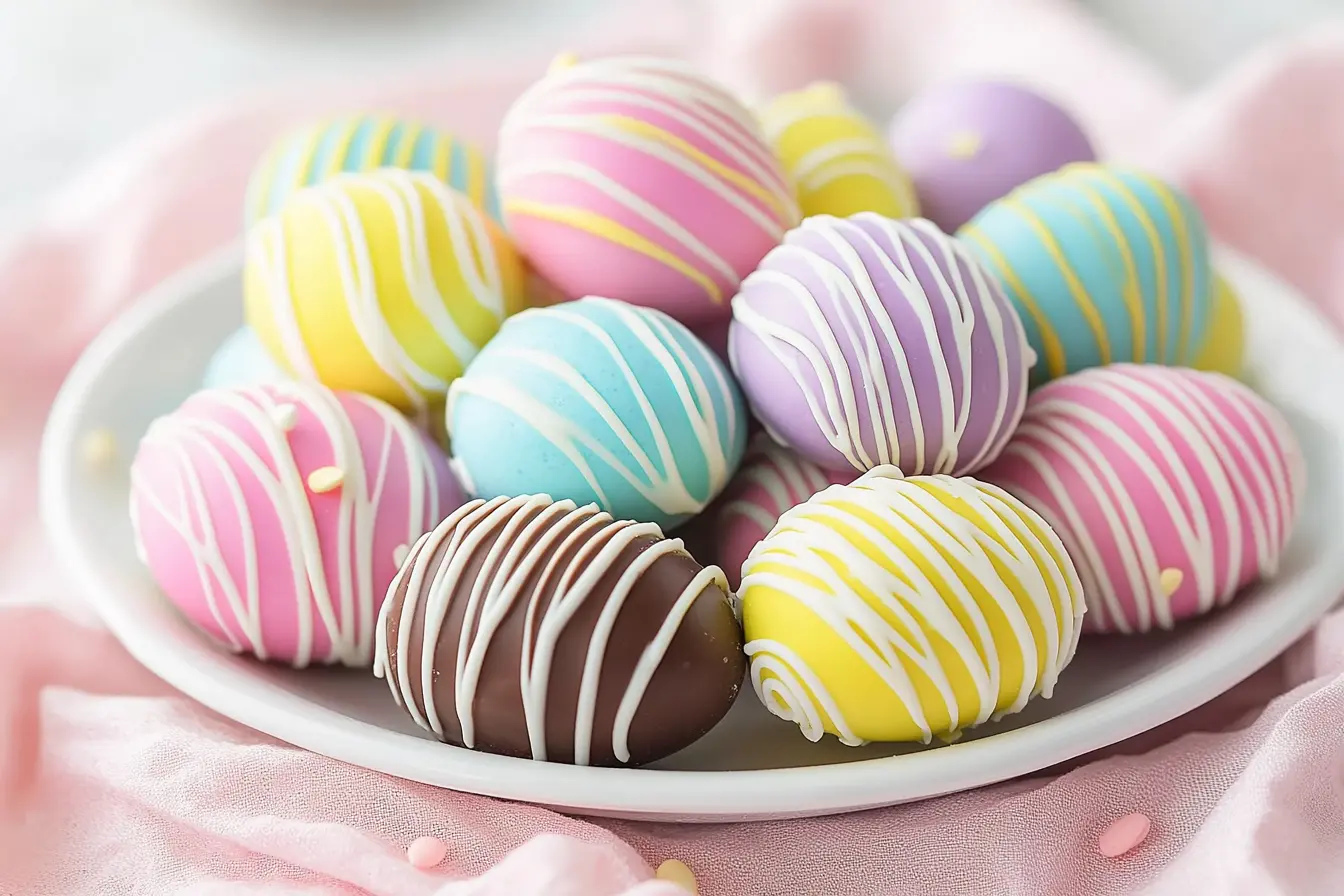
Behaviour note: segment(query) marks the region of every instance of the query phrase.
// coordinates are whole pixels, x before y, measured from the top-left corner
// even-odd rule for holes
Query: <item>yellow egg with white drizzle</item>
[[[825,214],[843,217],[868,210],[892,218],[916,217],[919,213],[918,200],[911,179],[897,161],[879,129],[850,104],[840,86],[824,82],[778,96],[761,108],[757,115],[765,135],[797,188],[800,208],[805,216]]]
[[[895,468],[879,467],[851,484],[832,486],[785,514],[747,560],[740,594],[753,689],[771,713],[795,722],[813,742],[828,732],[850,746],[872,741],[929,741],[1019,710],[1036,694],[1049,696],[1077,646],[1084,609],[1078,574],[1055,533],[1037,514],[999,488],[973,479],[931,475],[902,478]]]
[[[521,261],[503,232],[476,204],[429,173],[384,169],[341,175],[293,194],[278,212],[257,223],[249,232],[245,276],[245,315],[267,352],[293,376],[335,388],[371,394],[404,410],[422,412],[444,393],[506,317],[524,307],[525,277]]]

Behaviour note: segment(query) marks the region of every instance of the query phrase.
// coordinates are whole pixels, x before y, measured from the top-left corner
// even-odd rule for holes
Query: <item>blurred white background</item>
[[[594,27],[622,0],[0,0],[0,104],[5,128],[0,144],[0,224],[15,219],[24,207],[102,151],[150,125],[237,92],[291,79],[392,70],[401,65],[423,64],[484,48],[504,54],[531,44],[554,45],[568,34]],[[1192,85],[1210,77],[1258,42],[1344,9],[1344,0],[1079,0],[1094,9],[1181,81]]]

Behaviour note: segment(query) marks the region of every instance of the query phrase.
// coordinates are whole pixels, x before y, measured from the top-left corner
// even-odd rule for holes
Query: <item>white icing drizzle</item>
[[[214,621],[234,650],[251,652],[263,660],[271,658],[262,624],[262,590],[273,587],[282,570],[260,568],[261,548],[246,498],[259,490],[272,507],[281,525],[294,592],[298,645],[292,664],[300,669],[314,662],[366,667],[372,659],[374,606],[384,595],[375,592],[372,571],[374,534],[379,524],[386,477],[396,450],[407,477],[405,533],[408,541],[422,533],[441,514],[439,477],[416,431],[404,417],[379,401],[350,396],[376,412],[384,425],[380,452],[371,481],[358,436],[334,392],[298,382],[241,390],[213,390],[195,400],[209,400],[231,411],[226,423],[182,410],[156,420],[144,437],[141,450],[158,451],[173,475],[132,467],[131,519],[137,544],[144,545],[140,530],[147,510],[152,510],[183,541]],[[340,492],[336,539],[324,545],[319,539],[309,491],[283,428],[275,423],[277,409],[288,404],[306,409],[345,476]],[[235,528],[242,573],[226,559],[222,543]],[[326,655],[314,657],[314,625],[320,625],[331,642]],[[336,553],[337,580],[329,581],[322,548]],[[255,436],[264,449],[254,449],[244,433]]]
[[[1137,365],[1116,365],[1079,374],[1062,381],[1113,401],[1125,414],[1118,419],[1071,398],[1059,387],[1043,387],[1003,455],[1026,464],[1040,479],[1046,492],[1040,493],[1007,476],[999,480],[1066,536],[1091,606],[1103,628],[1124,632],[1173,627],[1172,594],[1193,586],[1199,613],[1230,601],[1241,583],[1245,526],[1249,526],[1258,574],[1271,576],[1290,533],[1303,478],[1298,450],[1283,420],[1254,405],[1244,388],[1221,376],[1184,371],[1170,372]],[[1153,517],[1145,516],[1139,497],[1156,498],[1163,517],[1176,531],[1183,557],[1180,584],[1169,593],[1153,539]],[[1121,456],[1143,472],[1138,486],[1118,475],[1111,458]],[[1100,514],[1089,529],[1078,502],[1080,485]],[[1123,580],[1113,580],[1102,560],[1111,544],[1123,570]],[[1217,567],[1215,534],[1228,546],[1222,568]],[[1226,414],[1209,401],[1212,392],[1222,393]],[[1125,612],[1122,595],[1132,595],[1135,619]],[[1211,490],[1211,501],[1200,495],[1199,482]],[[1193,459],[1187,463],[1178,447]]]
[[[746,517],[757,525],[763,535],[772,529],[781,514],[832,484],[830,476],[826,471],[776,442],[763,433],[754,438],[749,455],[733,481],[734,494],[752,485],[762,488],[769,503],[739,498],[725,502],[720,513],[720,525],[724,524],[736,517]]]
[[[792,376],[825,440],[858,471],[891,464],[912,473],[948,473],[975,470],[1005,445],[1025,404],[1026,336],[1015,314],[1001,312],[986,273],[961,244],[922,219],[897,221],[866,212],[844,219],[817,215],[806,220],[748,277],[733,304],[734,320],[757,338]],[[960,456],[960,443],[969,421],[972,390],[972,334],[977,326],[991,333],[998,389],[990,435],[970,458]],[[857,246],[866,248],[898,286],[900,296],[878,293]],[[781,270],[801,262],[826,286],[825,296],[813,295],[805,283]],[[938,403],[941,428],[930,445],[921,396]],[[918,371],[911,371],[905,344],[922,339],[929,362]],[[913,311],[921,326],[896,327],[890,309],[898,301]],[[779,305],[790,304],[806,316],[806,330],[782,322]],[[840,259],[835,263],[805,245],[809,233],[826,242]],[[947,313],[951,330],[941,335],[931,308],[935,303]],[[898,433],[908,430],[914,442],[913,457],[902,456]],[[1016,343],[1023,370],[1009,372],[1007,346]],[[909,419],[897,419],[893,388],[901,389]],[[915,276],[914,257],[929,269],[928,285]],[[824,317],[823,306],[837,308],[838,331]],[[842,350],[842,340],[860,360],[852,369]],[[880,348],[889,347],[895,367],[889,370]],[[856,221],[875,227],[883,237],[881,243]],[[961,388],[954,388],[952,365],[960,369]],[[859,411],[863,405],[872,423],[865,428]],[[932,237],[933,251],[918,237],[921,232]],[[963,266],[972,278],[969,284],[962,277]]]
[[[415,544],[390,590],[377,626],[374,674],[386,678],[394,697],[422,727],[444,738],[443,711],[454,713],[465,747],[474,748],[476,739],[474,709],[486,657],[502,622],[523,602],[525,610],[519,670],[519,688],[533,759],[547,759],[546,724],[552,666],[558,650],[585,651],[573,736],[575,764],[587,765],[594,744],[598,685],[611,633],[640,579],[659,558],[684,551],[681,540],[665,539],[656,524],[617,521],[591,504],[579,508],[570,500],[555,502],[545,495],[468,502]],[[612,751],[620,762],[629,762],[629,731],[645,692],[693,603],[714,586],[726,594],[729,588],[721,570],[706,566],[688,583],[641,654],[619,702],[611,734]],[[452,707],[437,707],[434,698],[435,665],[436,648],[455,602],[465,602],[457,646]],[[561,642],[570,620],[581,607],[595,598],[604,600],[597,622],[584,645]],[[597,595],[594,590],[631,545],[646,537],[658,540],[629,561],[608,595]],[[397,661],[394,668],[388,664],[387,627],[403,580],[406,593],[397,610]],[[424,626],[418,669],[410,669],[411,633],[422,603]],[[463,582],[462,575],[483,549],[487,551],[472,582]],[[419,675],[421,702],[415,700],[411,675]]]
[[[483,214],[430,173],[381,168],[377,172],[338,175],[317,186],[296,192],[290,204],[307,204],[318,211],[327,228],[337,265],[344,308],[374,362],[397,386],[415,411],[424,412],[428,395],[443,394],[448,382],[419,366],[402,345],[387,319],[378,292],[374,259],[352,191],[359,189],[363,201],[373,195],[387,207],[395,227],[403,283],[414,305],[440,341],[464,367],[480,350],[456,323],[431,269],[431,254],[426,215],[438,214],[449,238],[449,253],[472,300],[500,321],[505,318],[503,273]],[[301,379],[319,380],[314,359],[302,336],[288,261],[286,215],[274,215],[257,223],[249,233],[249,256],[258,266],[267,291],[267,307],[274,320],[285,360]],[[427,202],[420,190],[433,196]]]
[[[647,451],[602,392],[590,383],[582,371],[559,353],[512,347],[503,337],[490,350],[517,363],[506,365],[509,370],[535,370],[563,383],[600,417],[625,450],[624,457],[613,453],[596,436],[526,390],[526,377],[517,382],[503,374],[490,376],[475,369],[454,382],[448,394],[447,416],[451,422],[455,404],[464,394],[491,401],[521,417],[575,466],[604,507],[612,504],[584,452],[592,454],[665,515],[697,513],[724,487],[733,468],[727,450],[737,442],[738,415],[734,413],[733,387],[717,359],[698,339],[680,344],[672,328],[681,326],[661,312],[590,296],[581,302],[602,305],[658,364],[677,397],[708,470],[709,489],[705,495],[693,495],[683,479],[672,444],[661,417],[668,418],[667,409],[656,409],[624,353],[605,327],[576,310],[575,303],[523,311],[504,326],[541,314],[561,325],[578,328],[602,347],[605,364],[584,357],[585,364],[619,376],[637,406],[654,445]],[[720,429],[713,396],[726,411],[726,433]]]
[[[692,267],[709,270],[730,284],[739,280],[730,261],[694,234],[678,220],[628,188],[616,178],[581,159],[522,155],[526,161],[514,162],[509,145],[526,145],[539,132],[582,134],[613,145],[619,145],[659,161],[697,182],[775,241],[800,217],[795,197],[763,140],[754,118],[736,99],[711,85],[682,62],[654,58],[595,60],[553,71],[526,92],[508,112],[502,126],[498,181],[503,194],[516,193],[527,179],[553,176],[584,184],[643,224],[641,230],[661,234],[701,263]],[[629,115],[616,112],[618,108],[638,110],[678,124],[704,141],[710,154],[726,161],[727,167],[745,175],[769,195],[769,203],[642,126],[633,126]]]
[[[954,726],[963,714],[950,678],[932,646],[935,635],[955,651],[976,688],[978,709],[971,725],[1019,711],[1035,692],[1049,698],[1060,673],[1072,659],[1080,635],[1083,610],[1081,584],[1057,537],[1044,523],[1029,528],[1007,493],[989,484],[939,475],[905,480],[896,468],[879,467],[849,485],[832,486],[787,513],[745,563],[741,594],[750,602],[753,587],[773,588],[800,602],[862,659],[900,701],[928,743],[935,733],[904,661],[927,675]],[[791,645],[755,638],[746,645],[754,691],[772,713],[798,724],[809,740],[819,739],[828,718],[845,744],[862,744],[820,677]],[[1003,669],[987,617],[957,568],[979,583],[1004,619],[1023,664],[1023,679],[1010,704],[996,713]],[[873,520],[907,540],[900,551]],[[908,638],[881,614],[893,616],[909,633]],[[1030,626],[1035,620],[1045,641],[1039,645]],[[939,496],[959,504],[965,511],[954,511]],[[915,561],[916,555],[933,571],[927,575]],[[953,608],[969,621],[963,625]]]

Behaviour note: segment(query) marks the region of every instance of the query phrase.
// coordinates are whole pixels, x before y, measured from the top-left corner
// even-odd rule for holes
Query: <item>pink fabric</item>
[[[675,896],[676,888],[650,881],[650,867],[672,856],[694,868],[703,894],[920,894],[924,896],[1003,896],[1007,894],[1336,894],[1344,887],[1344,613],[1329,617],[1310,638],[1233,692],[1163,729],[1049,775],[909,806],[829,819],[705,827],[590,822],[401,782],[310,755],[239,728],[168,691],[100,631],[75,626],[48,609],[0,614],[0,894],[228,893]],[[821,76],[850,80],[861,97],[890,98],[936,78],[969,72],[1008,74],[1050,91],[1077,107],[1105,152],[1161,165],[1193,190],[1221,238],[1271,263],[1344,323],[1344,38],[1344,27],[1268,50],[1200,96],[1187,99],[1063,0],[700,0],[681,21],[640,6],[613,28],[625,46],[687,48],[743,89],[762,92]],[[546,65],[539,59],[463,83],[454,72],[425,72],[399,83],[301,89],[254,98],[159,132],[116,154],[52,199],[38,220],[0,247],[0,377],[30,384],[0,399],[0,594],[74,606],[35,524],[34,466],[40,423],[59,380],[87,339],[146,287],[235,236],[246,173],[259,151],[285,121],[331,109],[371,106],[417,113],[484,136],[506,101]],[[1132,810],[1151,816],[1153,829],[1141,847],[1118,859],[1102,859],[1095,841],[1107,824]],[[450,843],[444,866],[419,872],[404,859],[405,845],[427,833]]]

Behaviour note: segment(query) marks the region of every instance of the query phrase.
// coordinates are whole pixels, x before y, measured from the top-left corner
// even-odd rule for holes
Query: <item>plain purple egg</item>
[[[1096,160],[1096,154],[1085,132],[1067,112],[1048,99],[1024,87],[1002,82],[950,82],[917,95],[899,111],[891,123],[890,140],[895,155],[914,181],[923,215],[947,232],[954,232],[991,202],[1008,194],[1017,186],[1070,163]]]

